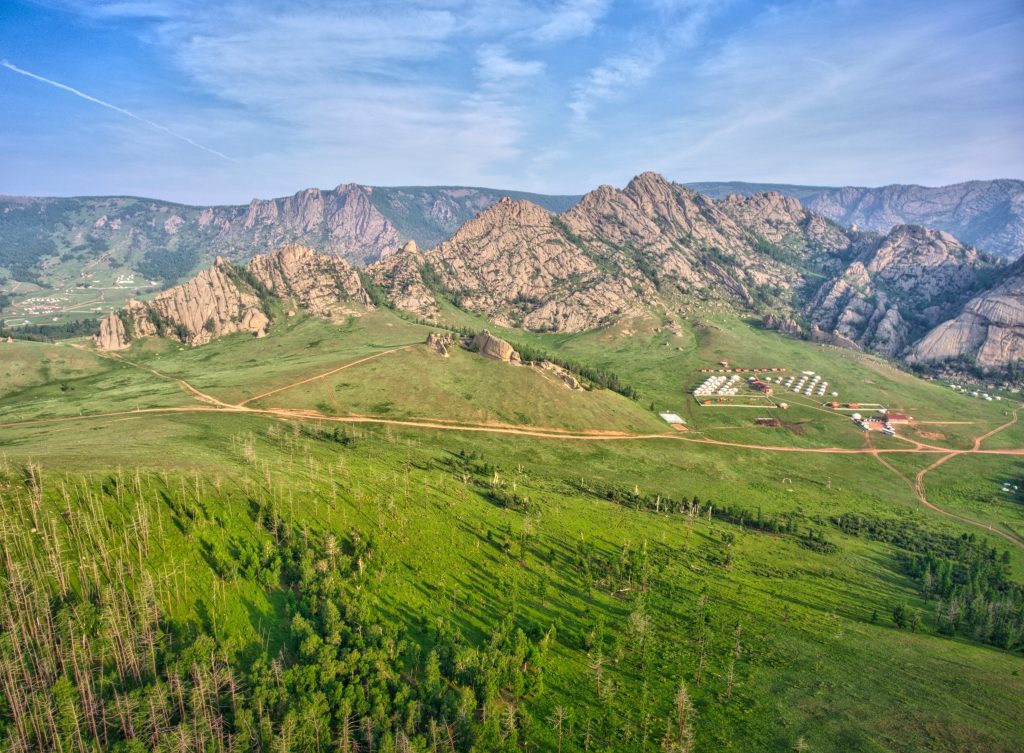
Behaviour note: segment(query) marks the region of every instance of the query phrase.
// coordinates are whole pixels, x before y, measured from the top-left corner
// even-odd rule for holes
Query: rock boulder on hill
[[[490,334],[488,330],[484,330],[473,337],[471,348],[484,356],[505,362],[516,364],[521,364],[521,358],[518,352],[507,342]]]
[[[117,351],[127,349],[131,344],[123,322],[116,312],[112,312],[100,321],[99,331],[94,340],[98,349],[104,351]]]

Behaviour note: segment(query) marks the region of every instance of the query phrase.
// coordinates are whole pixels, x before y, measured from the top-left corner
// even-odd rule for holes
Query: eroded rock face
[[[276,253],[254,257],[247,265],[249,271],[274,296],[280,298],[293,297],[298,305],[317,315],[329,316],[341,301],[356,301],[365,306],[371,305],[370,299],[363,288],[357,271],[341,258],[318,254],[308,247],[290,244]]]
[[[846,188],[828,189],[809,201],[809,209],[848,225],[855,223],[863,228],[885,233],[895,226],[910,223],[947,230],[962,240],[979,248],[1013,259],[1019,257],[1024,249],[1024,182],[1017,180],[997,180],[993,181],[976,181],[940,187],[897,185],[875,188]]]
[[[733,214],[775,229],[778,238],[800,235],[791,253],[805,253],[809,242],[802,234],[814,219],[796,203],[777,195],[734,199],[726,208],[654,173],[643,173],[621,191],[604,185],[584,197],[579,204],[557,218],[531,202],[504,199],[469,221],[450,240],[422,255],[404,250],[370,267],[367,271],[395,305],[432,321],[438,314],[436,294],[440,291],[466,309],[486,315],[500,325],[578,333],[657,306],[663,285],[682,294],[694,293],[746,305],[752,301],[750,286],[766,286],[785,290],[800,280],[790,265],[763,252],[763,239],[733,218]],[[834,226],[822,221],[816,248],[836,250],[849,246],[850,240]]]
[[[201,272],[188,282],[159,294],[145,305],[159,321],[165,322],[176,338],[190,345],[201,345],[217,337],[242,330],[242,319],[248,311],[259,308],[260,302],[255,294],[240,287],[229,275],[229,265],[219,258],[214,266]],[[141,334],[158,334],[155,323],[152,331]]]
[[[439,310],[433,291],[426,284],[422,272],[423,257],[417,251],[404,248],[399,252],[383,259],[367,268],[366,272],[374,283],[385,290],[391,303],[398,308],[431,322],[436,322]]]
[[[212,268],[203,271],[187,282],[159,294],[148,302],[130,301],[120,314],[112,314],[101,322],[99,335],[94,340],[100,350],[119,350],[128,347],[133,339],[151,336],[166,336],[191,345],[201,345],[225,334],[245,332],[261,337],[266,335],[270,320],[261,300],[260,286],[276,298],[290,297],[312,313],[326,316],[337,312],[342,304],[371,305],[357,273],[345,261],[335,257],[319,255],[304,247],[290,246],[278,252],[251,260],[244,273],[219,257]]]
[[[1004,367],[1015,361],[1024,359],[1024,267],[1019,261],[1008,272],[1005,278],[993,288],[972,298],[955,317],[940,324],[915,345],[908,357],[913,362],[936,361],[963,356],[975,359],[977,364],[984,367]]]
[[[451,351],[455,346],[455,340],[451,335],[444,333],[435,333],[433,332],[427,335],[426,345],[437,352],[444,357],[448,357]]]
[[[483,356],[510,363],[521,364],[521,358],[518,352],[507,342],[490,334],[488,330],[483,330],[473,338],[471,347]]]
[[[997,180],[973,181],[946,186],[892,185],[874,188],[849,187],[817,188],[802,186],[777,186],[778,190],[799,198],[810,211],[849,227],[885,234],[897,226],[909,224],[945,230],[969,245],[1011,259],[1017,259],[1024,251],[1024,180]],[[730,192],[760,193],[766,189],[766,185],[701,183],[693,186],[709,196],[724,198]]]
[[[798,335],[802,334],[802,327],[794,319],[786,317],[781,317],[773,313],[770,313],[763,318],[762,323],[765,328],[788,334]]]
[[[892,357],[902,354],[914,340],[954,311],[980,285],[983,271],[991,265],[974,250],[960,243],[947,233],[902,225],[860,253],[839,276],[823,283],[807,309],[807,314],[822,330],[835,333],[873,351]]]
[[[112,312],[100,322],[99,333],[95,336],[94,341],[99,349],[105,351],[117,351],[126,349],[130,346],[129,338],[125,330],[124,324],[116,312]]]
[[[388,255],[398,248],[398,231],[373,205],[369,198],[369,189],[355,184],[342,184],[332,191],[324,191],[314,188],[307,189],[287,198],[251,201],[242,223],[229,222],[229,228],[238,224],[255,245],[274,246],[292,240],[308,241],[323,238],[322,244],[318,244],[325,252],[363,263]]]
[[[616,273],[601,268],[566,237],[547,211],[529,202],[503,199],[461,228],[452,239],[428,253],[425,260],[440,277],[443,285],[466,308],[486,315],[500,325],[573,332],[595,328],[625,313],[639,310],[639,303],[626,270]],[[646,287],[654,298],[649,282]]]

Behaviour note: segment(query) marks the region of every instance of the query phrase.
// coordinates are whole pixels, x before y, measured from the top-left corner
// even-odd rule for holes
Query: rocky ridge
[[[235,332],[247,332],[259,337],[264,336],[270,323],[267,301],[271,298],[291,298],[300,306],[317,315],[330,316],[341,307],[354,303],[364,307],[371,305],[357,273],[342,259],[317,254],[310,249],[298,246],[288,246],[276,253],[253,258],[246,267],[237,267],[219,257],[211,268],[204,270],[185,283],[163,292],[146,302],[131,300],[122,311],[112,313],[102,320],[94,343],[101,350],[121,350],[127,348],[134,339],[152,336],[165,336],[193,346],[204,344],[218,337]]]
[[[984,271],[991,266],[976,250],[960,243],[948,233],[912,226],[900,226],[866,249],[850,262],[843,273],[823,283],[804,311],[819,328],[887,356],[894,357],[902,354],[912,342],[952,313],[982,282]]]
[[[896,358],[932,327],[953,314],[981,285],[994,262],[946,233],[901,225],[882,238],[845,229],[805,209],[798,201],[778,194],[731,195],[717,202],[653,173],[643,173],[621,190],[601,185],[563,215],[555,216],[528,202],[503,200],[468,222],[450,240],[422,254],[407,249],[369,267],[367,272],[395,306],[429,321],[437,320],[441,297],[505,326],[544,331],[580,332],[650,309],[667,308],[682,300],[719,300],[741,309],[770,310],[779,320],[766,325],[802,335],[797,316],[809,322],[806,336],[843,347],[865,348]]]
[[[185,280],[219,255],[238,264],[270,248],[296,243],[361,266],[392,254],[408,239],[429,248],[451,236],[462,224],[506,194],[495,189],[446,187],[381,188],[347,183],[330,190],[310,188],[282,198],[251,200],[247,205],[191,206],[164,201],[129,197],[0,197],[0,265],[14,280],[57,286],[89,278],[97,260],[126,277],[136,272],[155,286],[169,286]],[[520,194],[556,212],[568,208],[579,197]]]
[[[586,195],[576,206],[558,217],[529,202],[503,199],[464,225],[450,240],[422,254],[400,252],[369,267],[367,272],[395,306],[430,321],[438,317],[438,296],[446,296],[465,309],[485,315],[501,325],[541,331],[577,332],[595,328],[657,305],[665,297],[694,295],[748,305],[767,289],[785,293],[800,279],[786,255],[798,259],[812,251],[819,254],[838,253],[851,246],[850,237],[834,226],[817,220],[795,203],[776,196],[738,198],[724,207],[654,173],[643,173],[621,191],[605,185]],[[755,227],[773,231],[790,249],[771,255],[763,251],[774,246],[757,232],[734,219],[733,214],[756,218]]]

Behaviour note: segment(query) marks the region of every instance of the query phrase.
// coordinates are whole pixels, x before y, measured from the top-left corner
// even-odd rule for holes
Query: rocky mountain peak
[[[494,227],[503,227],[511,225],[520,226],[545,226],[551,224],[551,215],[548,211],[536,204],[527,200],[515,200],[506,196],[491,206],[485,209],[468,222],[453,236],[452,241],[456,240],[461,236],[472,236],[487,228]]]
[[[644,195],[651,196],[665,195],[667,193],[672,193],[676,186],[668,181],[665,177],[656,172],[651,171],[647,171],[637,175],[629,182],[624,190],[625,193],[635,196],[640,196]]]

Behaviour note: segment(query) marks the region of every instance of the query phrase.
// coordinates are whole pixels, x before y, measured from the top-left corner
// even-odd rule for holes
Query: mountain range
[[[211,263],[218,255],[239,261],[289,243],[300,243],[361,265],[390,254],[411,238],[424,246],[433,246],[450,236],[469,219],[504,196],[528,199],[553,212],[564,211],[579,198],[574,196],[550,196],[478,188],[446,187],[378,188],[345,183],[332,190],[307,189],[285,198],[252,200],[248,205],[200,207],[135,197],[87,197],[65,198],[0,197],[0,268],[12,279],[45,287],[76,281],[84,270],[101,261],[114,270],[126,273],[137,272],[168,287]]]
[[[331,190],[310,188],[284,198],[252,200],[248,205],[191,206],[151,199],[127,197],[78,197],[70,198],[0,197],[0,277],[46,288],[73,284],[100,261],[117,273],[138,273],[167,288],[212,263],[216,256],[240,260],[289,243],[299,243],[363,266],[394,252],[410,239],[427,249],[448,239],[469,220],[504,196],[527,200],[554,213],[565,212],[580,200],[581,196],[556,196],[483,188],[453,187],[408,187],[388,188],[343,184]],[[808,209],[842,225],[885,234],[898,224],[913,224],[946,231],[978,249],[1013,260],[1024,254],[1024,182],[1016,179],[972,182],[937,188],[903,185],[874,188],[839,188],[747,183],[693,183],[689,187],[713,199],[770,192],[797,199]]]
[[[1001,179],[984,181],[973,181],[938,187],[900,184],[874,188],[858,187],[824,187],[763,183],[725,182],[688,183],[691,188],[714,198],[723,198],[733,193],[749,195],[770,191],[798,199],[807,208],[841,224],[884,234],[899,224],[914,224],[947,231],[962,241],[985,251],[1013,260],[1024,254],[1024,180]]]
[[[132,302],[125,311],[105,319],[99,341],[103,347],[124,347],[135,336],[163,333],[196,345],[218,334],[241,330],[263,333],[272,312],[264,303],[269,298],[290,298],[293,304],[327,316],[338,306],[387,304],[425,321],[440,321],[444,307],[451,304],[507,327],[570,333],[590,330],[634,315],[697,316],[704,306],[720,305],[765,317],[765,325],[832,344],[918,361],[966,357],[985,367],[1002,367],[1019,357],[1024,336],[1020,264],[1007,265],[942,231],[901,224],[883,236],[843,227],[803,207],[797,200],[773,192],[715,200],[654,173],[643,173],[621,190],[602,185],[559,214],[529,200],[504,197],[477,214],[448,239],[423,252],[414,241],[384,254],[359,273],[345,261],[312,248],[289,246],[270,256],[258,256],[243,266],[225,258],[186,284],[161,293],[149,303]],[[970,325],[956,323],[969,315]]]

